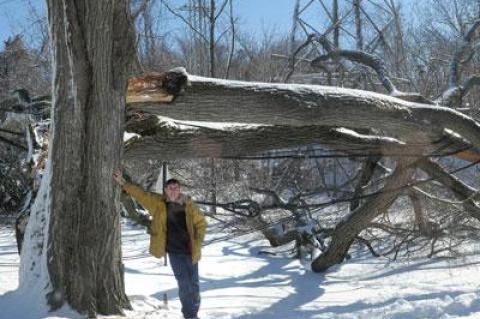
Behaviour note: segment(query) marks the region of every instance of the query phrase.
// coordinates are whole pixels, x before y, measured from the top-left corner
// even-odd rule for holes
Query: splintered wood
[[[128,84],[126,102],[128,103],[157,102],[169,103],[173,101],[174,95],[169,93],[164,89],[165,75],[164,73],[159,73],[153,72],[141,77],[133,77],[128,80]]]

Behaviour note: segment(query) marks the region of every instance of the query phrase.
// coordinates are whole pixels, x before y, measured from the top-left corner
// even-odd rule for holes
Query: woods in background
[[[480,19],[478,1],[423,1],[413,7],[396,0],[362,1],[293,1],[291,31],[287,34],[263,31],[253,35],[243,29],[235,9],[240,4],[233,0],[195,0],[183,1],[137,0],[130,3],[135,24],[137,49],[132,76],[148,71],[165,71],[181,64],[191,74],[236,80],[311,84],[368,90],[401,99],[392,103],[391,113],[376,104],[390,105],[387,97],[365,103],[353,93],[343,93],[348,100],[335,100],[334,92],[302,94],[284,87],[265,87],[274,106],[306,107],[298,117],[307,124],[284,127],[276,112],[268,113],[268,104],[259,97],[260,88],[244,88],[245,100],[255,101],[275,126],[269,128],[237,130],[235,136],[215,129],[190,127],[176,132],[164,117],[161,121],[143,106],[127,105],[127,132],[139,134],[139,139],[126,142],[124,166],[147,189],[154,189],[163,164],[166,160],[171,174],[193,182],[188,186],[218,223],[224,235],[219,240],[259,230],[274,247],[295,242],[293,255],[311,258],[317,271],[321,271],[343,260],[352,244],[367,248],[374,255],[398,256],[418,253],[430,256],[447,251],[451,253],[464,241],[478,240],[478,205],[476,199],[478,186],[478,144],[464,135],[459,137],[447,122],[462,119],[471,124],[472,136],[477,128],[472,120],[478,117],[478,46]],[[18,216],[33,185],[29,180],[28,161],[18,160],[26,157],[35,139],[26,135],[25,125],[39,125],[44,119],[44,108],[34,103],[46,100],[38,96],[48,91],[52,75],[45,46],[27,47],[20,35],[7,41],[0,55],[0,151],[6,155],[0,158],[0,173],[7,177],[0,180],[0,215]],[[348,112],[332,118],[329,124],[309,113],[308,106],[322,104],[321,97]],[[179,97],[173,104],[190,106],[202,99],[202,81],[193,80],[192,88],[186,88],[186,98]],[[151,143],[168,140],[164,136],[176,141],[177,151],[174,155],[148,150]],[[219,92],[230,89],[217,83],[218,117],[226,120],[224,104],[242,101],[222,97]],[[371,106],[371,125],[362,124],[364,105]],[[437,105],[462,112],[467,118],[454,111],[428,111]],[[263,124],[262,117],[251,110],[250,122]],[[169,33],[173,20],[183,31]],[[387,117],[398,109],[398,120]],[[27,95],[13,89],[24,88]],[[195,113],[171,116],[188,117]]]

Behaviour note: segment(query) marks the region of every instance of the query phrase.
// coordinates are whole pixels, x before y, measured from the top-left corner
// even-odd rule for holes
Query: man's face
[[[170,184],[165,187],[165,191],[166,195],[170,201],[175,201],[179,198],[180,192],[180,185],[176,183],[172,183],[174,184]]]

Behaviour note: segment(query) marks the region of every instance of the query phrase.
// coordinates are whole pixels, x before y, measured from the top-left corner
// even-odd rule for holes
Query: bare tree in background
[[[189,29],[191,33],[191,50],[188,54],[194,59],[192,67],[188,68],[199,74],[208,75],[212,77],[216,77],[218,72],[217,59],[217,45],[225,33],[225,30],[219,30],[220,17],[225,13],[229,0],[224,0],[220,1],[214,0],[193,0],[185,1],[183,6],[176,8],[172,7],[168,0],[161,0],[167,10],[182,21]],[[230,2],[230,15],[233,11],[233,4]],[[208,69],[203,68],[203,66],[208,66]]]

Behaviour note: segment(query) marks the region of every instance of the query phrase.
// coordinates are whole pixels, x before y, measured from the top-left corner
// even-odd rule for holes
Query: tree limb
[[[332,50],[326,54],[315,58],[311,63],[312,67],[318,67],[321,63],[330,59],[337,61],[342,58],[365,65],[373,69],[376,73],[382,84],[389,94],[403,100],[428,104],[434,104],[418,93],[410,92],[403,92],[398,90],[391,80],[387,69],[383,60],[379,57],[373,54],[355,50]]]
[[[411,165],[411,161],[403,161],[398,164],[394,172],[386,179],[386,183],[384,188],[385,192],[382,192],[370,198],[362,205],[355,210],[342,222],[338,224],[333,232],[331,242],[326,251],[318,257],[312,263],[312,270],[316,272],[322,272],[334,265],[343,261],[353,241],[363,229],[367,227],[373,218],[389,208],[396,199],[404,190],[396,187],[399,184],[407,184],[415,170]]]
[[[404,142],[429,143],[443,134],[444,129],[448,129],[461,136],[474,146],[480,148],[480,124],[469,117],[449,108],[408,102],[384,95],[365,91],[309,85],[278,84],[231,81],[189,76],[190,86],[186,88],[185,94],[178,96],[171,104],[157,103],[129,103],[128,108],[160,115],[179,120],[189,120],[193,118],[199,121],[241,123],[267,126],[280,125],[297,127],[302,126],[347,127],[355,129],[369,129],[374,126],[389,136],[399,136]]]
[[[442,166],[437,163],[427,159],[423,159],[418,162],[418,167],[424,171],[433,178],[441,183],[450,190],[460,199],[464,201],[463,205],[466,211],[475,219],[480,220],[480,207],[475,200],[478,195],[478,191],[464,183],[458,178],[451,174],[445,171]]]
[[[149,160],[161,158],[165,160],[206,157],[213,158],[243,158],[276,149],[282,149],[302,145],[320,144],[334,150],[341,152],[347,156],[402,156],[418,157],[423,156],[443,156],[454,155],[465,159],[468,154],[472,161],[480,158],[480,153],[469,144],[453,135],[446,134],[437,140],[424,143],[406,143],[394,138],[361,134],[349,129],[318,126],[291,127],[282,125],[274,126],[239,125],[222,125],[206,126],[200,122],[174,121],[170,119],[149,114],[140,114],[130,115],[127,124],[127,131],[139,134],[125,143],[125,151],[124,156],[126,160]],[[331,156],[342,156],[337,153]]]

